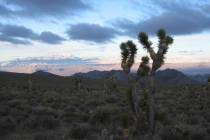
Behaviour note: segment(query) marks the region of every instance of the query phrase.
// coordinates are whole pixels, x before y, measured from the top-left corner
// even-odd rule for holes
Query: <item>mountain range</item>
[[[117,70],[105,71],[92,71],[85,73],[77,73],[71,76],[61,76],[55,75],[51,73],[44,71],[39,70],[31,74],[25,74],[5,72],[0,72],[0,79],[4,77],[5,80],[11,80],[8,78],[15,77],[26,77],[30,76],[35,78],[40,77],[38,78],[50,79],[52,80],[53,79],[53,82],[65,80],[68,81],[69,79],[76,78],[89,79],[94,80],[98,80],[98,81],[109,78],[110,77],[115,77],[118,81],[125,82],[127,81],[126,75],[122,72],[124,71]],[[192,85],[199,84],[203,84],[207,83],[207,80],[210,76],[210,75],[206,74],[207,75],[196,75],[190,76],[192,75],[186,75],[183,73],[177,70],[173,69],[165,69],[167,70],[162,70],[157,72],[156,75],[156,81],[158,84],[159,85],[179,85],[194,84]],[[135,77],[136,75],[135,73],[131,74]],[[52,82],[52,81],[48,81],[49,83]]]
[[[186,75],[183,73],[177,70],[173,69],[166,69],[164,70],[158,71],[156,74],[156,82],[160,85],[175,85],[192,84],[203,84],[207,83],[207,80],[210,75]],[[85,73],[78,73],[73,75],[73,77],[79,77],[95,79],[103,79],[108,78],[112,76],[114,76],[117,80],[122,81],[127,81],[126,75],[121,71],[119,70],[113,70],[109,71],[92,71]],[[136,76],[135,72],[131,75]]]

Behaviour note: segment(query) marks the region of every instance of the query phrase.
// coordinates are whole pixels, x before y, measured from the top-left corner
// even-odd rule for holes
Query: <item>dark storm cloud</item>
[[[7,4],[11,5],[16,6],[21,8],[12,14],[14,14],[22,16],[33,16],[31,17],[38,16],[54,16],[52,17],[59,16],[64,16],[68,14],[72,14],[78,11],[90,9],[90,6],[86,4],[81,0],[2,0]]]
[[[71,26],[67,31],[67,33],[70,38],[70,39],[77,40],[92,41],[90,42],[103,43],[109,41],[110,41],[114,38],[119,34],[119,32],[110,27],[105,27],[97,24],[93,24],[81,23],[80,24],[76,24]]]
[[[49,32],[42,32],[40,35],[34,32],[30,29],[27,28],[23,26],[13,25],[6,25],[0,24],[0,41],[9,42],[13,44],[31,44],[31,41],[39,41],[44,42],[50,44],[58,44],[62,43],[65,39],[53,33]]]
[[[156,0],[158,1],[154,1],[154,5],[155,4],[163,11],[161,15],[155,16],[152,17],[144,21],[134,22],[127,20],[118,20],[114,25],[119,27],[120,28],[125,31],[125,35],[129,35],[135,37],[140,31],[144,31],[150,33],[148,34],[153,34],[160,28],[165,28],[170,34],[177,35],[182,35],[198,33],[209,30],[210,28],[210,16],[206,13],[205,13],[201,7],[202,6],[194,7],[193,8],[192,3],[188,2],[184,3],[177,1],[164,3],[164,1]]]

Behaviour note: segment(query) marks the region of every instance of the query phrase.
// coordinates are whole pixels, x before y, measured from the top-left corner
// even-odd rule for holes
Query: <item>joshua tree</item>
[[[76,90],[80,90],[81,88],[81,82],[82,82],[80,78],[76,78],[75,80],[75,84]]]
[[[109,94],[113,91],[116,91],[117,85],[117,83],[115,82],[117,82],[115,77],[113,76],[111,77],[110,77],[104,80],[104,92],[105,94]]]
[[[28,91],[31,92],[32,91],[33,83],[31,79],[31,76],[29,76],[28,79]]]
[[[130,95],[128,95],[131,105],[132,109],[135,114],[136,118],[137,118],[139,110],[138,107],[138,103],[136,97],[137,96],[136,93],[136,84],[135,80],[133,80],[131,73],[130,75],[131,67],[133,66],[135,58],[137,51],[136,45],[131,41],[128,41],[124,43],[121,43],[120,47],[121,49],[121,55],[122,57],[121,66],[124,72],[127,76],[130,83],[131,83],[130,88],[131,92],[127,93]]]
[[[155,127],[154,110],[154,104],[155,86],[155,74],[158,69],[163,65],[165,60],[165,56],[168,50],[170,44],[171,45],[173,42],[173,38],[167,35],[164,29],[160,29],[157,33],[158,39],[159,39],[158,50],[156,53],[152,47],[152,44],[148,37],[148,36],[146,33],[142,32],[139,34],[139,41],[148,52],[152,61],[152,67],[149,74],[150,78],[151,86],[151,91],[148,97],[149,98],[148,102],[149,106],[149,112],[150,119],[149,117],[150,125],[150,131],[153,135],[155,132]]]
[[[127,41],[126,43],[122,43],[120,46],[121,50],[122,60],[121,66],[123,70],[127,75],[129,80],[132,84],[132,92],[130,92],[130,96],[129,100],[131,101],[135,115],[138,120],[139,116],[139,112],[141,112],[139,107],[138,100],[136,92],[136,86],[140,79],[146,76],[150,76],[150,91],[148,95],[149,115],[149,122],[151,137],[155,132],[155,120],[154,105],[155,85],[155,74],[158,69],[164,64],[165,56],[167,52],[169,47],[173,42],[173,41],[172,37],[166,35],[166,34],[165,30],[161,29],[157,32],[157,35],[159,39],[158,51],[156,53],[152,47],[152,43],[149,39],[147,34],[143,32],[140,33],[138,37],[139,41],[143,46],[144,50],[145,48],[149,54],[151,59],[152,59],[152,65],[150,69],[149,62],[149,57],[147,56],[142,57],[142,61],[137,71],[138,77],[138,78],[133,80],[132,76],[130,74],[130,70],[134,62],[137,51],[136,45],[131,41]]]

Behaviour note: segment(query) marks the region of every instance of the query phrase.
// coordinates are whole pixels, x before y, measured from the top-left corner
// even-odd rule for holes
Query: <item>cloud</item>
[[[14,7],[18,7],[19,8],[15,11],[12,11],[4,8],[4,12],[5,10],[15,15],[33,17],[40,17],[44,16],[49,17],[47,16],[54,17],[58,17],[65,16],[69,14],[74,14],[78,11],[82,11],[85,10],[90,9],[90,6],[86,4],[81,0],[4,0],[2,1],[6,4],[4,5],[9,5]]]
[[[191,50],[189,51],[181,51],[177,52],[179,53],[186,56],[187,55],[191,56],[196,55],[200,54],[198,53],[203,53],[205,51],[201,50]]]
[[[61,44],[62,41],[65,41],[65,39],[53,33],[49,32],[42,32],[40,36],[39,35],[39,40],[40,40],[46,43],[51,44]]]
[[[189,1],[185,2],[177,1],[169,2],[158,0],[156,1],[152,0],[157,7],[158,5],[159,9],[163,12],[159,15],[150,17],[149,19],[143,21],[135,22],[130,21],[125,19],[119,20],[114,23],[115,26],[120,28],[127,34],[133,37],[136,37],[139,32],[142,31],[147,32],[150,34],[154,34],[160,28],[165,28],[170,34],[177,35],[182,35],[198,33],[209,30],[210,28],[210,17],[207,13],[203,11],[202,6],[199,6],[195,7],[194,4],[189,2]]]
[[[13,25],[6,25],[0,24],[0,41],[9,42],[13,44],[22,44],[26,45],[27,44],[31,44],[31,41],[39,41],[50,44],[61,44],[61,43],[66,40],[62,37],[60,37],[60,36],[50,32],[47,32],[45,31],[40,34],[35,33],[35,32],[30,29],[27,28],[23,26]]]
[[[36,33],[35,33],[31,30],[23,26],[13,25],[3,25],[0,27],[0,31],[4,36],[11,37],[18,37],[28,39],[35,38],[37,36]]]
[[[10,67],[23,66],[28,65],[26,66],[33,65],[54,65],[65,66],[82,65],[91,64],[95,64],[98,59],[97,58],[89,59],[85,59],[77,57],[64,58],[54,57],[31,57],[29,58],[19,59],[15,59],[13,60],[0,62],[0,67]]]
[[[38,70],[42,70],[56,74],[66,76],[83,71],[86,71],[93,68],[94,66],[94,64],[96,64],[98,59],[96,58],[88,59],[76,57],[65,57],[67,58],[61,57],[29,57],[31,58],[15,59],[8,61],[0,61],[0,70],[2,71],[19,72],[24,73],[29,73],[34,72]]]
[[[81,40],[94,42],[99,43],[104,43],[110,41],[114,38],[116,37],[116,35],[120,34],[119,32],[114,29],[110,27],[107,27],[96,24],[80,23],[78,24],[72,25],[67,31],[68,37],[69,35],[70,39],[77,40]]]
[[[0,41],[7,42],[9,42],[13,44],[19,44],[26,45],[31,44],[31,42],[27,40],[23,40],[10,37],[6,36],[0,35]]]
[[[13,11],[2,5],[0,5],[0,17],[10,17],[14,14]]]

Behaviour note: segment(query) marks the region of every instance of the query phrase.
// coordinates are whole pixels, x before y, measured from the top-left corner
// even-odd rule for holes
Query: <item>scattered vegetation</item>
[[[128,139],[131,133],[134,134],[133,140],[137,139],[137,135],[139,131],[143,134],[142,139],[146,139],[149,128],[148,119],[148,108],[147,101],[148,95],[139,88],[136,89],[137,93],[145,93],[141,96],[137,94],[139,103],[138,108],[142,109],[142,114],[140,118],[140,122],[136,122],[134,112],[131,108],[132,105],[128,99],[128,89],[129,85],[125,86],[125,84],[117,82],[117,91],[114,91],[109,94],[104,92],[104,82],[90,81],[86,84],[82,83],[83,88],[81,88],[79,92],[75,87],[77,86],[60,86],[56,83],[54,83],[50,86],[46,84],[33,83],[33,87],[31,91],[24,87],[27,85],[28,80],[20,80],[23,78],[17,78],[18,82],[15,84],[7,84],[7,86],[0,86],[0,138],[3,140],[10,140],[14,139],[19,140],[60,140],[79,139],[100,140],[103,138],[121,140]],[[156,90],[156,94],[154,96],[157,111],[155,115],[156,125],[155,129],[156,132],[154,137],[158,139],[168,140],[179,139],[187,139],[192,140],[197,139],[208,140],[210,135],[210,121],[209,117],[210,107],[210,101],[209,90],[207,86],[185,86],[177,88],[163,88]],[[86,91],[86,86],[91,87],[87,93]],[[74,78],[68,82],[74,84]],[[0,79],[0,83],[8,79]],[[15,83],[15,79],[10,81]],[[40,81],[43,81],[40,76]]]

